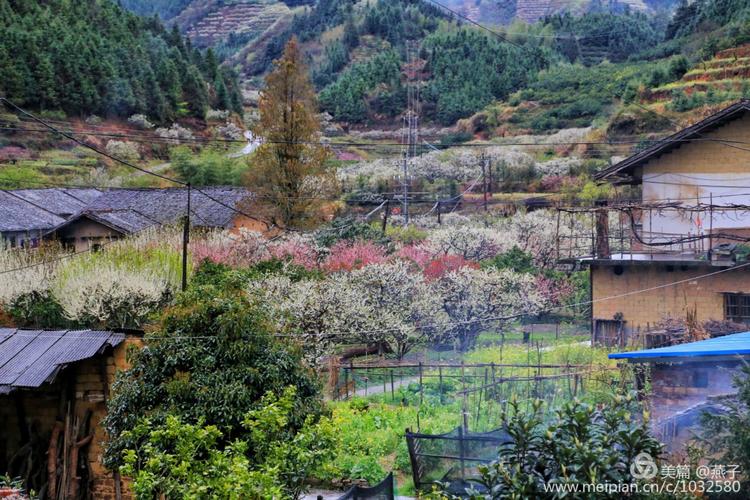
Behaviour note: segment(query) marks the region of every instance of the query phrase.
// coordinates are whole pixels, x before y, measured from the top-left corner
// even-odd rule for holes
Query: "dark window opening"
[[[692,387],[699,388],[704,388],[708,387],[708,373],[705,371],[698,371],[693,373]]]
[[[725,315],[725,319],[740,323],[750,323],[750,294],[734,293],[724,293]]]

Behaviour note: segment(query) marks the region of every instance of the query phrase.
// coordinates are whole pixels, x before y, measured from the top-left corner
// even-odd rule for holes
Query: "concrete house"
[[[164,189],[39,189],[0,191],[0,236],[9,246],[36,245],[42,239],[56,239],[75,251],[95,249],[104,242],[133,234],[153,226],[176,224],[185,216],[187,209],[187,190],[182,188]],[[231,229],[246,227],[262,230],[257,223],[237,213],[236,209],[241,210],[250,194],[246,189],[237,187],[205,187],[190,193],[192,227]]]
[[[140,335],[114,332],[84,330],[78,331],[22,330],[0,327],[0,448],[0,470],[25,479],[27,488],[35,490],[40,498],[122,498],[128,495],[118,476],[105,469],[101,462],[102,448],[107,435],[100,422],[106,414],[106,405],[116,370],[126,368],[127,345],[140,345]]]
[[[635,332],[647,329],[666,317],[683,318],[690,314],[699,322],[711,320],[728,320],[739,323],[750,323],[750,266],[747,262],[750,251],[747,241],[750,236],[750,150],[750,101],[740,101],[600,172],[595,178],[615,184],[639,186],[641,191],[641,201],[636,208],[602,206],[598,213],[595,241],[591,246],[591,254],[576,259],[579,264],[590,266],[592,295],[592,330],[595,342],[623,345]],[[626,228],[617,235],[610,234],[610,227],[617,222]]]

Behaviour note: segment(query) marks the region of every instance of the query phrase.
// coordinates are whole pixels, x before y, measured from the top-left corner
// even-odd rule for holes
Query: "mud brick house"
[[[665,347],[638,351],[609,354],[610,358],[638,364],[647,369],[638,371],[645,376],[639,378],[642,390],[647,378],[651,380],[651,392],[647,396],[652,418],[652,425],[659,438],[672,450],[680,450],[686,441],[690,439],[700,422],[700,416],[703,411],[715,413],[722,411],[722,398],[736,393],[732,380],[737,371],[750,360],[750,331],[715,338]]]
[[[750,324],[750,267],[748,263],[750,228],[750,143],[750,101],[740,101],[660,141],[632,156],[600,172],[596,177],[599,181],[641,187],[641,200],[636,207],[611,203],[598,209],[595,236],[588,253],[575,259],[579,265],[590,266],[592,295],[592,329],[595,342],[623,345],[635,332],[647,329],[665,317],[684,318],[690,313],[698,323],[710,320],[727,320]],[[619,223],[620,231],[612,231]]]
[[[41,498],[86,498],[107,499],[127,496],[127,488],[122,487],[120,479],[101,465],[102,446],[107,436],[100,423],[106,412],[106,404],[116,370],[125,368],[127,345],[140,343],[140,336],[104,331],[43,331],[0,328],[0,448],[0,471],[27,480],[27,489],[34,489]]]
[[[131,235],[153,226],[178,224],[187,213],[187,188],[157,189],[64,189],[52,188],[0,191],[0,238],[11,246],[35,246],[42,239],[56,239],[76,251],[84,251],[96,247],[109,240]],[[204,187],[199,190],[192,190],[190,195],[191,225],[198,228],[236,229],[242,227],[259,230],[266,229],[256,221],[238,214],[251,196],[246,189],[235,187]]]

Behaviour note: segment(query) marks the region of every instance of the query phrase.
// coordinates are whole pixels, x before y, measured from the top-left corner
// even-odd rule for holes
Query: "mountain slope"
[[[87,116],[93,114],[108,117],[126,117],[137,113],[144,114],[159,122],[170,121],[182,116],[204,117],[209,107],[242,111],[235,77],[219,67],[214,56],[196,51],[175,31],[169,32],[155,19],[140,18],[125,11],[109,0],[48,0],[44,2],[20,2],[0,0],[0,84],[0,92],[18,104],[38,110],[61,110],[70,115]]]

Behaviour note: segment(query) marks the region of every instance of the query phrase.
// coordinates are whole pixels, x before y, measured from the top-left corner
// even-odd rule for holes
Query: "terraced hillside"
[[[747,44],[717,52],[712,59],[699,62],[688,71],[681,79],[648,89],[642,97],[645,102],[670,107],[676,111],[685,111],[705,105],[715,104],[748,96],[750,89],[750,44]]]
[[[197,46],[213,46],[226,41],[231,37],[235,40],[250,41],[259,36],[275,22],[279,17],[286,16],[291,10],[283,3],[272,0],[235,0],[231,2],[217,2],[212,5],[205,5],[201,12],[196,10],[186,10],[174,20],[180,25],[186,27],[186,33]]]

